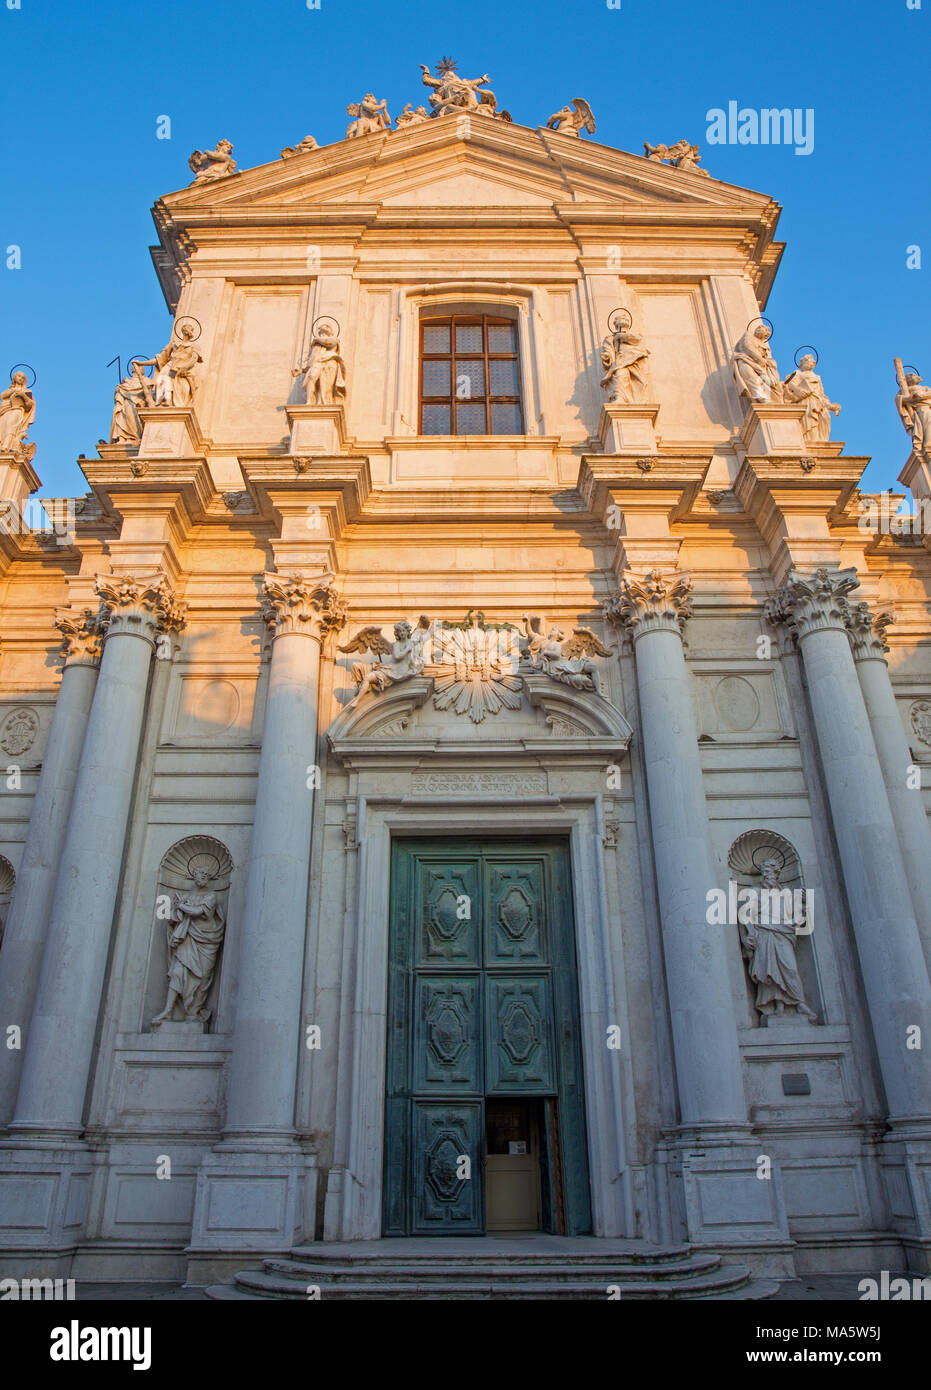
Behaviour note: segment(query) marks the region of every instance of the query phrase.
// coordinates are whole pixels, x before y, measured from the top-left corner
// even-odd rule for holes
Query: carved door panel
[[[546,1179],[541,1201],[549,1229],[580,1235],[591,1229],[568,855],[562,842],[480,842],[452,840],[395,842],[392,866],[383,1234],[480,1233],[485,1229],[484,1151],[486,1097],[546,1097],[547,1114],[559,1107],[560,1127],[547,1142],[560,1148],[542,1163],[537,1181]]]
[[[455,1104],[414,1101],[412,1133],[412,1234],[476,1234],[484,1230],[484,1190],[482,1156],[484,1124],[483,1102]]]

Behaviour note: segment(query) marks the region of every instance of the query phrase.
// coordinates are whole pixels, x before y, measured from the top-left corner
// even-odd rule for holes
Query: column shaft
[[[105,975],[146,698],[156,622],[155,610],[167,603],[163,588],[123,578],[115,586],[98,580],[98,590],[113,599],[109,630],[88,722],[51,905],[48,933],[30,1027],[13,1124],[15,1130],[74,1137],[80,1134]]]
[[[813,576],[792,575],[777,600],[798,630],[811,706],[865,988],[890,1115],[895,1118],[931,1116],[931,1076],[923,1050],[908,1045],[917,1024],[924,1039],[931,1036],[931,990],[891,810],[844,623],[845,593],[857,583],[854,571],[819,571]]]
[[[0,1048],[0,1130],[6,1127],[13,1114],[37,988],[56,877],[89,714],[97,677],[97,665],[89,661],[74,661],[64,666],[5,931],[0,960],[0,1033],[5,1037],[7,1027],[15,1023],[22,1029],[22,1049]]]
[[[284,631],[273,642],[248,876],[226,1128],[226,1134],[264,1134],[291,1137],[294,1132],[294,1103],[300,1043],[300,1019],[313,803],[312,779],[309,787],[308,768],[316,762],[319,639],[308,632]]]
[[[747,1115],[726,950],[725,928],[707,923],[707,893],[717,885],[691,694],[678,622],[688,613],[684,576],[664,596],[649,588],[652,577],[628,581],[616,611],[633,629],[643,746],[681,1116],[682,1124],[746,1125]]]

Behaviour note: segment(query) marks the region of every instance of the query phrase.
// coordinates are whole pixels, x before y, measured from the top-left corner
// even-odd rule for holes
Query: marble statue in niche
[[[350,642],[337,648],[341,652],[349,654],[365,651],[375,655],[375,665],[353,663],[352,675],[358,686],[353,704],[369,691],[377,693],[406,678],[423,673],[425,662],[425,646],[433,624],[427,616],[421,615],[415,628],[404,619],[394,625],[394,642],[388,641],[378,626],[369,626],[360,630]]]
[[[25,438],[27,432],[35,417],[35,400],[27,384],[27,374],[21,371],[14,371],[11,378],[11,385],[0,394],[0,453],[12,454],[16,458],[32,459],[36,446],[28,443]]]
[[[772,330],[766,323],[758,322],[756,327],[750,327],[735,345],[732,361],[732,375],[739,395],[753,403],[770,404],[784,404],[784,390],[777,365],[768,345]]]
[[[174,892],[158,899],[166,902],[167,910],[165,914],[168,952],[167,991],[164,1007],[151,1021],[152,1030],[177,1018],[179,1009],[182,1021],[206,1024],[210,1017],[206,1002],[215,975],[226,928],[225,892],[233,865],[225,846],[207,836],[196,836],[173,847],[163,862],[160,878],[168,886],[174,886]]]
[[[598,665],[590,658],[609,656],[611,652],[589,628],[575,627],[571,636],[567,638],[562,629],[555,627],[544,633],[542,617],[523,615],[524,630],[528,646],[527,659],[531,667],[577,690],[586,690],[603,695]]]
[[[313,326],[311,348],[303,364],[291,372],[293,377],[301,376],[306,404],[331,406],[340,403],[346,394],[346,368],[340,350],[338,325],[332,319],[321,319]]]
[[[815,444],[827,442],[830,436],[831,416],[840,413],[840,405],[830,402],[826,396],[820,376],[815,372],[816,356],[806,352],[800,359],[797,369],[788,376],[783,384],[784,400],[787,404],[802,404],[804,411],[801,427],[805,443]]]
[[[234,174],[237,167],[236,162],[231,158],[233,147],[232,142],[221,138],[213,150],[195,150],[188,159],[189,166],[195,176],[194,184],[212,181]]]

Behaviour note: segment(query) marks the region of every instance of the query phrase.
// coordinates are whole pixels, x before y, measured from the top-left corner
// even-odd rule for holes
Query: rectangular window
[[[481,314],[421,319],[420,384],[420,434],[425,435],[472,435],[523,434],[523,428],[516,324],[511,320]]]

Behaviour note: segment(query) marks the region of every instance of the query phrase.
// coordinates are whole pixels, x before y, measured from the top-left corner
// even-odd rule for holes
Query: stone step
[[[606,1282],[620,1283],[648,1278],[658,1281],[697,1277],[721,1267],[720,1257],[713,1254],[701,1254],[678,1260],[659,1262],[653,1267],[608,1260],[593,1261],[582,1255],[572,1257],[549,1255],[527,1260],[515,1256],[495,1257],[465,1261],[450,1259],[427,1261],[417,1259],[399,1260],[394,1257],[377,1262],[357,1263],[353,1261],[330,1262],[321,1260],[267,1259],[262,1263],[265,1272],[313,1282],[361,1281],[368,1278],[393,1282],[415,1280],[421,1283],[449,1282],[453,1270],[457,1278],[477,1280],[576,1279],[587,1276]]]
[[[416,1242],[417,1249],[400,1249],[389,1245],[379,1250],[366,1250],[362,1242],[357,1246],[317,1244],[294,1248],[287,1260],[314,1264],[351,1265],[356,1267],[381,1266],[388,1259],[399,1266],[409,1263],[421,1266],[434,1265],[464,1267],[492,1262],[513,1262],[530,1265],[553,1263],[563,1264],[576,1262],[586,1266],[641,1265],[652,1267],[697,1258],[720,1259],[716,1255],[693,1256],[687,1244],[667,1247],[612,1242],[608,1248],[601,1242],[593,1242],[593,1248],[572,1248],[560,1244],[559,1248],[541,1249],[531,1246],[505,1251],[488,1249],[486,1245],[478,1245],[474,1251],[462,1250],[467,1241],[457,1241],[453,1250],[439,1241],[426,1238]]]
[[[323,1300],[404,1300],[415,1299],[450,1300],[503,1299],[582,1299],[607,1301],[606,1282],[601,1271],[586,1278],[579,1272],[572,1278],[551,1279],[532,1272],[522,1279],[478,1278],[448,1271],[445,1281],[422,1282],[415,1278],[400,1279],[359,1277],[333,1282],[316,1281]],[[766,1298],[778,1287],[776,1281],[752,1280],[747,1267],[722,1265],[686,1278],[664,1280],[644,1279],[623,1284],[620,1301],[658,1299]],[[307,1283],[302,1279],[264,1270],[238,1273],[234,1285],[213,1286],[207,1290],[208,1296],[221,1299],[256,1298],[307,1301]]]

